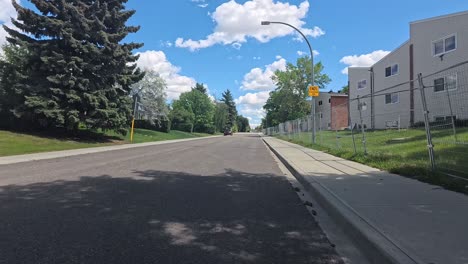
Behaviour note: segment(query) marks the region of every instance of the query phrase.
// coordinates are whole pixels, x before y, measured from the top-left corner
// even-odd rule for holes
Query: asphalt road
[[[283,175],[261,138],[255,135],[238,135],[231,137],[224,137],[93,154],[57,159],[0,166],[0,263],[42,264],[65,263],[104,263],[167,264],[276,263],[342,263],[327,239]]]

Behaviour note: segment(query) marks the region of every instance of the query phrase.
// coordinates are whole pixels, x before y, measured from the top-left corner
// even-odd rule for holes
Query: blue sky
[[[325,71],[333,80],[326,90],[338,90],[347,83],[347,76],[343,71],[348,65],[367,66],[397,47],[409,38],[409,22],[421,19],[468,10],[468,3],[464,0],[400,0],[386,1],[356,0],[352,1],[334,0],[303,1],[299,0],[252,0],[248,1],[196,0],[145,1],[129,0],[127,7],[138,11],[129,23],[142,26],[139,32],[128,37],[128,41],[144,42],[145,46],[140,50],[142,58],[139,63],[142,68],[158,71],[167,80],[169,99],[176,99],[181,92],[189,90],[193,82],[201,82],[207,85],[212,96],[219,98],[224,90],[230,89],[237,100],[239,113],[251,118],[251,124],[259,124],[262,113],[261,108],[268,96],[268,92],[275,87],[268,78],[274,70],[283,68],[286,62],[295,62],[300,55],[308,50],[305,42],[298,41],[298,37],[289,28],[278,25],[259,27],[260,20],[279,20],[292,23],[306,32],[313,47],[319,54],[315,56],[316,62],[321,60],[325,67]],[[9,0],[0,0],[0,23],[7,23],[9,17],[14,15]],[[0,30],[0,44],[4,33]],[[20,4],[31,6],[24,0]]]

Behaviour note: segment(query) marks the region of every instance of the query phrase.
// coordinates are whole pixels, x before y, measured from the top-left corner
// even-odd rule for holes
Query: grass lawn
[[[103,134],[85,133],[77,137],[66,137],[58,135],[28,134],[0,130],[0,156],[7,156],[43,152],[83,148],[98,147],[102,146],[115,145],[129,143],[129,134],[125,137],[112,133]],[[208,136],[208,134],[194,133],[193,134],[179,131],[172,131],[169,133],[165,133],[141,129],[135,129],[134,143],[139,143],[165,140],[189,138]]]
[[[201,133],[191,133],[173,130],[168,133],[159,132],[150,130],[140,129],[135,129],[134,140],[133,138],[133,143],[141,143],[158,141],[169,140],[192,138],[200,137],[213,136],[213,135]],[[130,142],[130,134],[129,132],[125,138],[120,137],[127,142]],[[107,134],[114,136],[118,136],[117,135],[110,133]]]
[[[468,193],[468,181],[456,180],[446,176],[445,172],[468,179],[468,138],[468,128],[457,129],[457,142],[454,137],[451,130],[434,130],[432,134],[435,148],[435,158],[438,171],[434,173],[430,170],[430,165],[425,130],[423,129],[374,131],[366,132],[367,155],[365,155],[362,140],[362,134],[355,134],[356,154],[354,150],[353,135],[348,131],[333,132],[328,130],[317,133],[317,144],[311,144],[311,133],[278,136],[278,138],[319,150],[344,158],[397,174],[444,186],[450,189]]]

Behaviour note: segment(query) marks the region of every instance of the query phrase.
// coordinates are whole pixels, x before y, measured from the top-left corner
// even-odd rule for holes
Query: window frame
[[[399,65],[398,63],[394,63],[386,67],[385,68],[385,74],[384,72],[385,78],[390,78],[390,77],[399,75],[400,71],[398,70],[400,70]],[[395,74],[393,71],[394,66],[398,67],[397,68],[397,72]],[[390,68],[390,74],[391,75],[387,76],[387,69]]]
[[[399,92],[394,92],[396,93],[390,93],[386,94],[384,99],[385,101],[385,105],[389,105],[398,104],[400,103],[400,99]],[[396,102],[393,102],[393,95],[397,95],[397,99],[398,98]],[[387,104],[387,96],[391,96],[390,99],[391,99],[389,104],[388,102]]]
[[[450,116],[438,115],[437,116],[433,116],[433,122],[440,122],[447,121],[447,120],[451,121],[452,117],[456,120],[458,119],[457,115]],[[439,120],[436,119],[441,119]]]
[[[458,73],[452,73],[454,74],[449,74],[442,77],[435,78],[433,81],[433,91],[434,93],[438,93],[456,91],[458,88]],[[447,77],[449,77],[450,76],[455,76],[455,88],[453,89],[446,89],[447,85]],[[435,91],[436,85],[435,86],[435,81],[439,79],[443,79],[444,80],[444,84],[443,85],[444,89],[440,91]]]
[[[357,89],[358,90],[362,90],[367,88],[367,79],[363,79],[359,81],[358,80]],[[365,86],[361,88],[359,88],[361,83],[364,82],[365,82]]]
[[[457,33],[453,33],[453,34],[448,35],[438,39],[431,42],[431,52],[433,57],[438,57],[454,51],[457,50],[458,46],[458,38]],[[446,40],[452,37],[455,37],[455,48],[451,50],[447,51],[446,50]],[[442,41],[443,45],[443,52],[436,54],[435,51],[435,43],[439,42]]]

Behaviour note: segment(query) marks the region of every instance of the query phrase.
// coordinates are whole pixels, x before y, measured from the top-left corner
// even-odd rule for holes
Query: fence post
[[[358,106],[360,118],[360,122],[362,134],[362,141],[364,153],[364,155],[367,155],[366,139],[365,130],[363,122],[362,111],[362,107],[360,99],[360,97],[358,94],[357,98],[358,102]]]
[[[336,140],[337,148],[340,149],[341,149],[340,138],[338,132],[337,128],[336,130],[335,128]]]
[[[401,132],[401,115],[399,115],[398,118],[398,131]]]
[[[425,94],[425,88],[423,82],[422,75],[420,72],[418,75],[419,89],[421,94],[421,98],[424,114],[425,122],[425,126],[427,141],[427,143],[432,172],[433,171],[437,168],[436,167],[434,155],[434,146],[432,140],[432,135],[430,130],[429,111],[428,111],[426,99]]]
[[[455,142],[458,142],[455,123],[455,118],[453,114],[453,110],[451,102],[451,100],[448,88],[450,87],[445,87],[448,84],[445,84],[444,87],[444,89],[446,89],[450,112],[452,124],[453,133],[455,140]]]
[[[354,131],[354,125],[351,124],[351,132],[353,144],[354,150],[354,154],[357,154],[356,144],[355,140]]]

